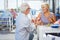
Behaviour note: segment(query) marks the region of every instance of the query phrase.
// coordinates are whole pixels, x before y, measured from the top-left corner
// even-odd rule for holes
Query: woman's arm
[[[52,15],[53,22],[56,22],[56,17],[53,13],[53,17]]]
[[[52,14],[52,16],[47,19],[51,22],[49,23],[55,23],[56,22],[56,18],[54,14]]]
[[[40,21],[40,12],[37,17],[35,18],[37,19],[32,19],[32,22],[35,23],[38,21]]]
[[[43,22],[41,20],[41,15],[40,12],[36,18],[36,24],[39,25],[43,25]]]
[[[36,18],[40,18],[41,16],[40,12]]]

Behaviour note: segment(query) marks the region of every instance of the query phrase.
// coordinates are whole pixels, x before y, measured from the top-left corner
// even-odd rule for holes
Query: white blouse
[[[28,17],[28,16],[22,13],[20,13],[18,17],[16,19],[16,29],[15,36],[15,40],[29,40],[29,33],[33,31],[35,28],[35,24],[34,26],[32,22],[31,24],[31,22]]]

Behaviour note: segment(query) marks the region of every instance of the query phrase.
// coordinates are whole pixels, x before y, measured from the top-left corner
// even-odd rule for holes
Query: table
[[[42,26],[38,26],[37,28],[37,32],[38,34],[39,40],[44,40],[44,39],[43,35],[47,33],[60,33],[60,28],[53,28],[43,25]]]

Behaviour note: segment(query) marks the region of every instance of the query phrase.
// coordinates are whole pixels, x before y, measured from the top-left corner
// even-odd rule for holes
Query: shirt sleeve
[[[30,20],[25,20],[24,23],[24,28],[25,28],[27,32],[31,32],[35,30],[33,29],[36,29],[34,24],[29,21]]]

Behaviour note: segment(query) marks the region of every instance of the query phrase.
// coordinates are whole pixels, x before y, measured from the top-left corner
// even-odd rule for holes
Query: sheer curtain
[[[17,7],[17,0],[8,0],[8,9],[12,9],[10,8],[16,9]]]
[[[4,10],[4,0],[0,0],[0,10]]]

